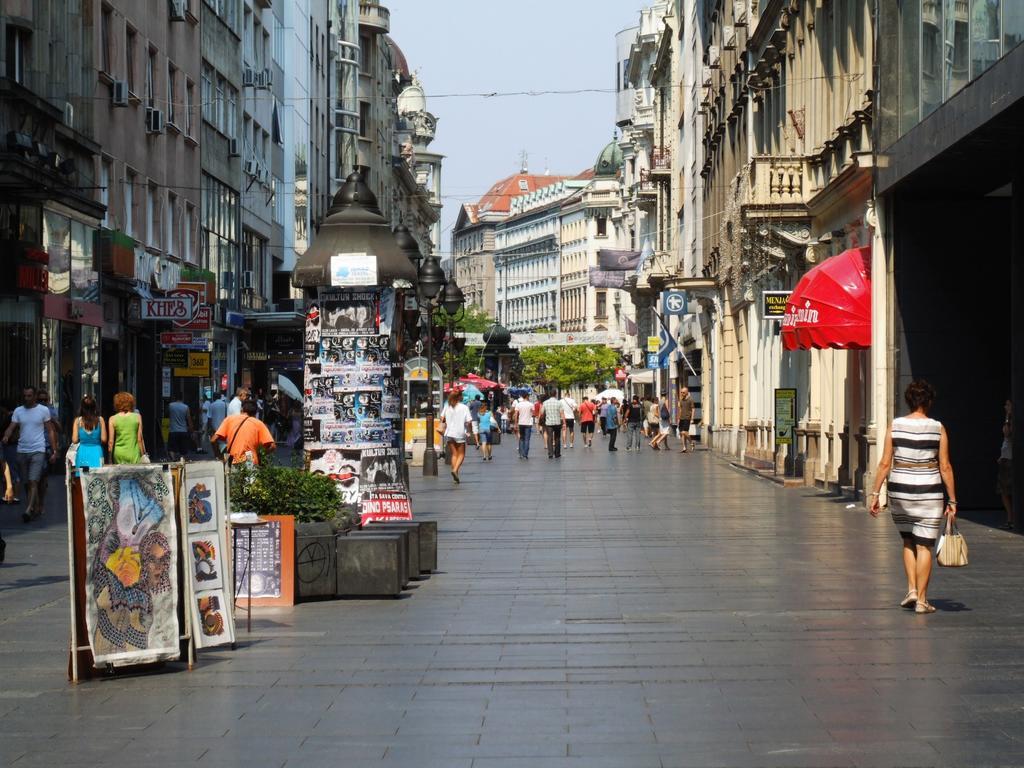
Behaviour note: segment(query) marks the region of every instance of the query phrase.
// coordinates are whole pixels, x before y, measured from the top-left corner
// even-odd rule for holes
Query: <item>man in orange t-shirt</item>
[[[257,407],[255,400],[248,399],[242,402],[242,412],[225,418],[215,433],[213,443],[218,456],[222,456],[221,443],[225,444],[234,464],[251,461],[255,464],[259,463],[258,449],[261,447],[269,451],[275,450],[276,442],[264,423],[256,417]]]

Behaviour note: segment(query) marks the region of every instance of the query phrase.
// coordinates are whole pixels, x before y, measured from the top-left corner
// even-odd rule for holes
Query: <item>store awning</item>
[[[783,345],[786,350],[835,348],[840,349],[868,349],[871,344],[871,248],[865,247],[845,251],[824,261],[807,272],[796,287],[788,300],[781,330]]]
[[[633,384],[653,384],[654,376],[654,369],[640,369],[629,373],[628,381]]]

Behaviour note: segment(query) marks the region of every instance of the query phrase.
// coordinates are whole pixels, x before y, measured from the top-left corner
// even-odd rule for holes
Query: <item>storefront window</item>
[[[947,98],[965,86],[969,79],[969,52],[968,17],[962,0],[945,0],[945,14],[944,18],[946,70],[944,97]]]
[[[93,258],[93,243],[94,229],[80,222],[71,221],[71,299],[95,302],[100,302],[99,281]]]
[[[71,266],[70,241],[70,218],[51,211],[44,211],[43,223],[44,246],[49,256],[49,291],[53,294],[67,294],[70,288]]]
[[[36,372],[40,370],[40,344],[38,324],[39,303],[26,298],[2,298],[0,302],[0,359],[5,362],[0,368],[0,400],[18,405],[21,399],[21,390],[24,386],[35,385]]]

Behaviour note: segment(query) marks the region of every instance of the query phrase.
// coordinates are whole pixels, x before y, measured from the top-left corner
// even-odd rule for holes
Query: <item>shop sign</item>
[[[140,300],[140,320],[172,320],[177,323],[186,322],[193,316],[193,300],[191,296],[173,296],[158,298],[144,298]]]
[[[178,377],[195,377],[206,378],[210,376],[210,364],[211,356],[209,352],[198,352],[181,350],[187,354],[186,364],[181,367],[175,367],[174,375]]]
[[[244,328],[245,320],[244,314],[234,311],[225,311],[225,326],[239,329]]]
[[[19,265],[17,269],[17,287],[21,290],[44,293],[48,291],[48,273],[46,269],[42,267],[31,265]]]
[[[160,335],[160,342],[163,347],[177,347],[199,351],[205,351],[208,347],[208,340],[206,337],[189,332],[162,332]]]
[[[258,351],[250,351],[246,353],[245,360],[252,362],[263,362],[269,360],[270,355],[266,352]]]
[[[628,375],[625,369],[619,368],[615,370],[614,376],[617,381],[624,381],[627,379]]]
[[[177,368],[182,368],[188,366],[188,360],[189,350],[180,348],[174,348],[172,349],[165,349],[163,353],[163,361],[165,366]]]
[[[331,257],[330,268],[331,280],[330,285],[334,287],[370,286],[377,285],[377,256],[364,253],[341,253]]]
[[[274,352],[294,354],[299,355],[302,351],[302,331],[290,331],[288,332],[274,332],[266,334],[266,349],[270,352]]]
[[[661,359],[657,352],[652,353],[648,352],[646,356],[646,367],[649,369],[661,369]]]
[[[656,336],[647,336],[647,353],[655,353],[659,352],[661,345],[661,341],[660,336],[654,335]]]
[[[794,431],[796,423],[796,406],[797,390],[793,388],[776,388],[775,392],[775,417],[774,421],[775,445],[792,445],[794,440]]]
[[[763,305],[762,314],[765,319],[777,321],[782,321],[786,314],[786,309],[787,303],[791,295],[792,291],[762,291],[762,298]]]
[[[686,291],[667,291],[662,293],[662,300],[663,314],[671,316],[683,316],[687,314],[688,304]]]

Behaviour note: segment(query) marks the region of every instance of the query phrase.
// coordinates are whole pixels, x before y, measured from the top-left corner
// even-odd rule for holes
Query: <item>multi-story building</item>
[[[861,486],[867,465],[867,426],[871,417],[864,397],[872,376],[867,352],[832,349],[783,351],[776,322],[763,316],[762,291],[792,289],[809,268],[847,249],[872,245],[874,237],[871,207],[871,123],[873,115],[871,1],[855,0],[824,5],[808,1],[787,3],[704,5],[700,18],[704,40],[701,107],[704,113],[703,198],[703,273],[716,290],[703,298],[704,346],[714,364],[704,370],[704,390],[713,448],[743,458],[749,465],[769,467],[787,455],[776,449],[773,433],[775,387],[797,388],[799,428],[788,468],[807,482],[825,486]]]
[[[1018,138],[1024,128],[1024,3],[1007,1],[941,3],[935,0],[877,4],[877,78],[867,77],[832,93],[832,100],[844,100],[852,88],[873,87],[878,98],[871,102],[877,153],[874,175],[877,225],[873,242],[872,284],[874,305],[872,349],[863,365],[868,369],[869,435],[876,453],[889,417],[901,409],[903,388],[915,376],[929,380],[939,391],[933,412],[948,428],[960,508],[999,506],[993,482],[1008,396],[1018,414],[1024,411],[1024,182],[1024,158]],[[1017,525],[1024,524],[1024,479],[1020,460],[1014,462],[1014,501]],[[866,22],[849,28],[863,31],[863,38],[851,37],[853,51],[862,43],[870,49],[871,27]],[[1024,457],[1023,430],[1012,430],[1013,451]],[[842,165],[851,164],[843,136]]]
[[[560,331],[561,221],[561,203],[586,186],[587,180],[564,179],[511,199],[509,217],[496,225],[495,232],[495,276],[497,313],[505,327],[512,332]]]
[[[99,35],[96,17],[87,12],[92,6],[63,0],[41,3],[30,0],[6,0],[0,7],[0,230],[0,327],[0,397],[17,399],[24,385],[41,385],[49,389],[63,426],[70,426],[80,395],[99,393],[100,335],[105,322],[118,322],[119,318],[105,318],[101,307],[98,275],[94,270],[94,237],[104,218],[104,203],[97,195],[100,146],[92,111],[106,107],[96,100],[97,72],[104,64],[95,60]]]
[[[561,176],[531,174],[523,167],[520,172],[496,182],[477,203],[462,205],[452,232],[452,255],[457,283],[463,291],[467,304],[483,309],[488,315],[494,316],[496,311],[495,260],[495,228],[509,216],[513,199],[565,179]]]

